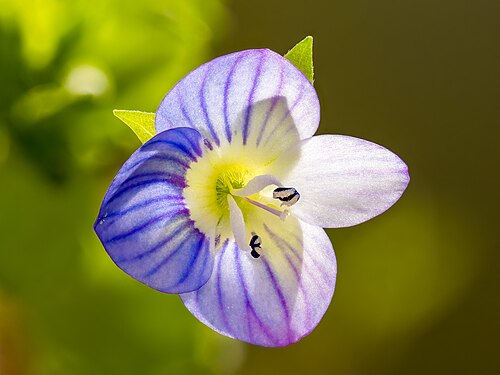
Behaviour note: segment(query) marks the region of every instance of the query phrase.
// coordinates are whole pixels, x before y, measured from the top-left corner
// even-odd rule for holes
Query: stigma
[[[281,206],[291,206],[295,204],[300,199],[300,195],[298,191],[294,188],[290,187],[291,188],[283,187],[277,187],[273,192],[273,198],[282,201]]]

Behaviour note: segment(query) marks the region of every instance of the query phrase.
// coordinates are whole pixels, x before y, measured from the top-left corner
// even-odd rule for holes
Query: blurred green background
[[[394,0],[309,1],[149,0],[0,0],[0,375],[141,374],[500,374],[500,285],[498,233],[499,131],[500,2],[491,0],[398,1]],[[399,154],[409,164],[412,181],[403,198],[387,213],[358,227],[328,231],[336,250],[339,271],[335,299],[316,331],[294,346],[276,349],[258,348],[217,335],[189,314],[177,296],[163,295],[131,279],[114,266],[91,229],[105,190],[120,166],[140,144],[132,132],[111,114],[113,108],[155,111],[164,94],[191,69],[216,56],[240,49],[268,47],[283,54],[306,35],[315,36],[316,87],[322,104],[321,133],[349,134],[376,142]]]

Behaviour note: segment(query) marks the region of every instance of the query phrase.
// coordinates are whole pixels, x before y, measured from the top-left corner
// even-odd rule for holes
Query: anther
[[[260,237],[253,232],[252,233],[252,237],[249,244],[252,250],[251,251],[251,255],[255,258],[259,258],[260,256],[260,254],[256,251],[258,250],[256,249],[261,250],[261,248],[260,246],[262,242]]]
[[[255,259],[256,257],[256,259],[260,257],[260,254],[258,253],[257,252],[255,249],[252,249],[251,254]]]
[[[279,199],[282,203],[281,205],[287,206],[291,206],[297,202],[300,198],[300,194],[298,192],[295,188],[279,187],[273,191],[273,198],[275,199]]]

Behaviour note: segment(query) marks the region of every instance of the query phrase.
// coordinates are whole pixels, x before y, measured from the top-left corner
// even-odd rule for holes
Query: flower
[[[157,111],[155,122],[157,134],[136,151],[119,171],[105,195],[95,226],[95,230],[111,258],[127,274],[159,291],[179,294],[185,305],[197,319],[221,334],[262,346],[284,346],[298,341],[314,329],[326,311],[333,296],[336,278],[336,260],[331,242],[322,227],[342,227],[356,225],[384,212],[400,198],[409,181],[407,167],[401,159],[383,147],[361,139],[338,135],[314,135],[319,125],[319,103],[315,90],[307,78],[286,59],[272,51],[265,49],[243,51],[217,58],[197,68],[180,81],[164,98]]]

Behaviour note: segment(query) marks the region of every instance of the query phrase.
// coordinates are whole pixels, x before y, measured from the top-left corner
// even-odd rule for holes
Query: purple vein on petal
[[[202,111],[205,118],[206,124],[211,135],[217,146],[221,144],[218,136],[214,129],[213,125],[209,117],[205,95],[205,90],[207,82],[211,74],[211,70],[214,64],[207,64],[206,72],[205,72],[202,83],[199,93],[199,98]]]
[[[253,81],[252,89],[251,90],[247,102],[247,106],[246,111],[245,120],[242,131],[243,141],[243,145],[246,145],[248,134],[248,130],[253,107],[254,103],[253,102],[256,89],[260,83],[262,66],[264,62],[265,58],[265,54],[261,53]]]
[[[289,106],[288,110],[274,127],[270,134],[272,134],[285,120],[285,119],[289,117],[295,108],[299,103],[303,97],[306,85],[303,81],[302,83],[299,90],[299,94],[291,106]],[[264,143],[264,147],[266,145],[272,137],[268,137]],[[287,132],[294,128],[290,126]],[[294,125],[296,126],[295,122]]]
[[[198,158],[196,156],[201,157],[203,153],[201,148],[201,144],[199,143],[199,139],[194,140],[183,133],[185,132],[181,132],[180,135],[182,137],[188,142],[191,147],[191,148],[196,154],[197,155],[193,155],[195,162]]]
[[[146,277],[150,277],[154,275],[176,254],[184,247],[185,243],[181,241],[170,254],[167,255],[163,260],[153,267],[150,271],[145,274]]]
[[[259,146],[267,124],[279,101],[281,92],[282,92],[284,77],[284,67],[282,63],[280,65],[280,78],[276,93],[272,99],[271,105],[262,124],[261,125],[258,136],[256,140],[256,145]]]
[[[138,182],[128,185],[114,192],[112,196],[106,202],[108,205],[112,203],[122,196],[136,191],[136,190],[140,190],[145,187],[149,188],[153,185],[165,185],[166,183],[170,183],[174,184],[178,188],[182,188],[186,186],[184,179],[176,181],[173,179],[158,178],[154,179],[151,179]]]
[[[177,149],[190,158],[191,160],[196,161],[197,157],[192,153],[190,149],[188,149],[185,145],[177,143],[178,142],[164,140],[160,139],[161,140],[153,140],[148,142],[142,146],[141,150],[145,151],[146,150],[151,146],[157,144],[162,144],[175,147]]]
[[[225,131],[227,140],[231,143],[232,138],[231,125],[229,119],[228,108],[228,104],[229,92],[233,82],[233,76],[236,69],[242,59],[245,55],[244,53],[240,53],[236,59],[227,77],[224,89],[223,106],[224,115],[225,123]]]
[[[143,181],[136,183],[121,189],[115,190],[111,195],[110,193],[110,198],[106,200],[106,205],[108,205],[113,202],[119,198],[123,195],[134,191],[147,185],[161,184],[161,185],[165,184],[165,180],[163,179],[150,179],[152,180]]]
[[[313,264],[318,272],[311,272],[310,270],[306,269],[306,264],[303,256],[300,255],[297,249],[288,242],[283,239],[277,235],[264,223],[264,227],[271,239],[281,251],[285,254],[291,252],[295,257],[301,264],[302,272],[307,273],[311,279],[317,287],[321,294],[323,294],[323,289],[322,287],[327,280],[325,275],[321,268],[316,264],[314,257],[310,257]],[[324,282],[319,281],[316,276],[317,273],[319,273]],[[302,244],[302,241],[296,237],[297,241]]]
[[[236,265],[238,276],[239,281],[244,294],[246,305],[248,326],[249,330],[249,334],[251,333],[250,320],[249,316],[251,313],[254,317],[260,329],[269,340],[275,344],[279,344],[279,340],[276,339],[269,331],[269,330],[263,323],[257,315],[248,294],[248,290],[245,282],[243,276],[241,260],[240,256],[241,250],[235,245]]]
[[[203,141],[205,146],[211,151],[213,150],[213,146],[212,145],[208,139],[204,139]]]
[[[218,264],[216,266],[216,282],[217,300],[219,309],[221,313],[222,322],[226,330],[229,331],[230,329],[226,314],[225,308],[223,302],[223,298],[221,286],[221,271],[222,259],[226,252],[228,245],[229,241],[227,239],[223,245],[220,251]]]
[[[309,256],[308,258],[311,262],[313,267],[316,268],[317,272],[314,272],[308,271],[308,273],[322,291],[321,285],[329,285],[331,281],[328,278],[320,264],[318,264],[318,260],[313,256]],[[291,235],[303,246],[303,241],[297,235],[292,233]],[[321,275],[322,283],[318,282],[315,278],[317,274]],[[299,258],[299,254],[297,254],[295,248],[291,247],[293,253]],[[303,262],[303,267],[307,267],[306,266],[305,258]]]
[[[290,342],[292,341],[290,325],[290,315],[288,306],[281,287],[272,270],[267,260],[263,259],[262,261],[268,274],[271,281],[272,285],[276,292],[282,308],[284,313],[287,326],[287,337]]]
[[[165,180],[169,178],[183,178],[183,176],[174,173],[166,172],[162,170],[152,170],[154,171],[149,170],[151,171],[140,173],[138,173],[130,177],[126,180],[123,182],[122,187],[124,184],[126,189],[127,184],[131,183],[135,183],[136,181],[146,177],[156,177],[163,178],[163,180]]]
[[[292,269],[296,278],[299,289],[302,291],[304,298],[304,303],[306,307],[306,321],[310,321],[311,317],[310,316],[309,302],[310,298],[308,293],[302,282],[302,278],[301,273],[307,273],[316,286],[321,296],[323,296],[323,291],[322,284],[317,281],[315,274],[310,272],[306,272],[306,266],[303,260],[303,258],[298,255],[298,251],[289,243],[277,235],[273,232],[264,224],[264,228],[274,243],[280,250],[281,254],[285,257],[288,264]],[[302,269],[300,271],[294,261],[291,259],[289,253],[292,253],[300,264]]]
[[[189,168],[189,164],[184,160],[183,159],[174,157],[170,155],[161,155],[155,154],[153,155],[149,155],[129,166],[121,171],[122,174],[125,173],[129,172],[133,170],[138,166],[145,162],[145,161],[149,162],[154,161],[162,161],[174,164],[179,164],[185,169]]]
[[[123,240],[140,232],[148,227],[164,220],[168,218],[174,217],[178,215],[189,215],[189,211],[185,208],[181,210],[175,210],[158,216],[150,219],[147,221],[138,225],[127,231],[114,236],[106,241],[111,243]]]
[[[200,238],[198,241],[196,248],[200,250],[195,252],[194,256],[192,256],[190,260],[186,266],[176,285],[174,286],[178,286],[181,284],[185,281],[192,271],[194,265],[202,252],[205,254],[208,252],[207,246],[208,246],[204,236],[200,236]],[[206,255],[204,261],[206,265],[208,258]]]
[[[280,250],[281,254],[287,257],[286,258],[292,268],[293,269],[299,283],[300,283],[300,273],[296,266],[293,262],[288,255],[289,252],[293,252],[292,253],[300,264],[303,265],[302,261],[303,261],[302,257],[298,254],[298,250],[294,248],[291,244],[279,236],[274,233],[265,223],[264,228],[271,239],[274,243]]]
[[[138,189],[148,185],[157,184],[161,184],[170,183],[176,186],[176,188],[182,188],[186,187],[186,183],[184,178],[181,178],[176,175],[165,178],[160,178],[147,180],[138,182],[124,187],[114,192],[112,197],[105,203],[108,205],[126,193],[131,192]]]
[[[305,318],[306,322],[310,322],[311,320],[311,312],[309,306],[311,306],[310,303],[310,298],[309,294],[304,286],[302,282],[302,278],[298,269],[290,257],[288,253],[284,252],[283,252],[288,264],[292,269],[297,280],[298,287],[300,291],[302,291],[303,296],[304,298],[305,314],[306,314]],[[321,291],[321,288],[318,289]],[[315,279],[314,282],[316,283]]]
[[[161,241],[155,245],[151,248],[130,258],[117,258],[116,261],[121,262],[132,262],[143,259],[146,257],[155,253],[160,249],[171,241],[177,236],[184,231],[189,232],[189,228],[187,231],[185,225],[186,224],[182,223],[166,237]]]
[[[177,195],[165,195],[161,196],[158,196],[130,206],[122,210],[117,211],[113,211],[105,214],[103,217],[107,220],[114,218],[120,218],[128,214],[133,212],[147,207],[156,203],[167,202],[172,202],[169,207],[183,206],[185,204],[182,198]]]
[[[187,112],[184,101],[182,97],[181,90],[177,89],[176,94],[178,95],[176,95],[181,112],[184,118],[187,122],[189,125],[189,127],[194,128],[196,129],[195,125]]]
[[[316,258],[310,256],[311,262],[318,272],[308,272],[308,273],[318,286],[320,286],[328,282],[327,278],[322,268],[318,264]],[[306,265],[304,257],[299,254],[296,248],[292,246],[288,243],[284,243],[296,258],[302,261],[302,267],[305,269]],[[289,233],[300,245],[300,246],[304,247],[304,243],[301,238],[294,233]],[[323,279],[323,283],[318,282],[316,279],[316,274],[319,273]]]

